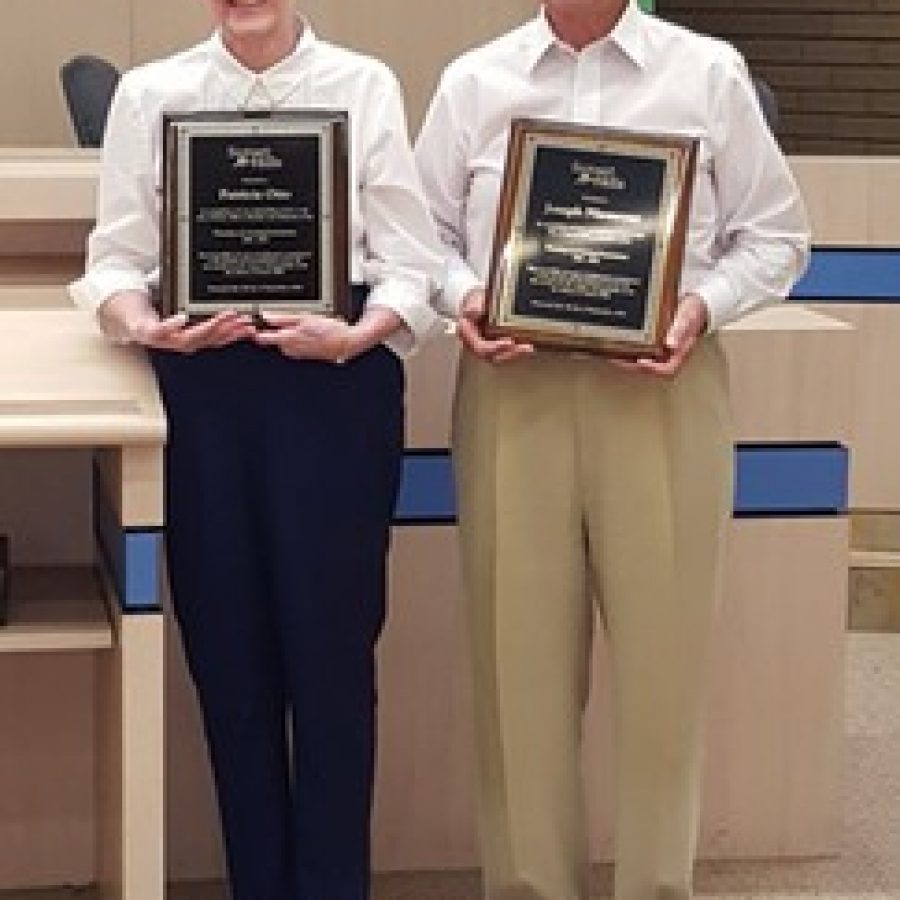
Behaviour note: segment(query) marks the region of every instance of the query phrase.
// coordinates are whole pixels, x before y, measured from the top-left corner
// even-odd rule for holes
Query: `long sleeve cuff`
[[[463,299],[469,291],[483,286],[483,282],[468,265],[461,260],[456,259],[447,261],[444,279],[444,288],[435,301],[435,305],[439,312],[455,321],[460,313]]]
[[[368,306],[380,306],[391,310],[401,318],[408,328],[399,330],[384,340],[384,344],[401,358],[405,358],[415,353],[423,342],[440,330],[440,318],[427,302],[428,290],[428,280],[425,276],[417,277],[410,275],[409,279],[389,278],[375,285],[370,292],[367,302]]]
[[[726,275],[721,273],[711,273],[695,286],[688,288],[688,292],[697,294],[704,302],[707,308],[708,317],[707,322],[707,331],[713,332],[739,317],[740,311],[732,284]]]
[[[68,286],[69,294],[75,305],[88,311],[96,313],[105,301],[114,294],[125,291],[148,292],[147,279],[137,272],[121,269],[105,269],[100,271],[93,270]]]

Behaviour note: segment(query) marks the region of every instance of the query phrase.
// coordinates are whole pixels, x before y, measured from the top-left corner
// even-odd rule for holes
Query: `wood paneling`
[[[91,701],[95,683],[95,658],[89,653],[60,654],[49,663],[43,655],[2,656],[0,662],[0,794],[0,887],[7,889],[65,884],[83,884],[93,879],[95,844],[93,823],[95,762],[93,756],[94,707]]]
[[[777,95],[780,113],[779,136],[785,149],[794,153],[888,154],[900,152],[900,0],[801,0],[658,0],[659,15],[699,31],[727,39],[743,53],[754,75],[768,81]]]
[[[736,400],[733,405],[733,432],[736,441],[818,441],[824,438],[850,444],[853,407],[851,387],[847,376],[859,354],[856,336],[848,325],[834,318],[791,304],[784,304],[760,310],[722,329],[721,340],[729,360],[730,392]]]

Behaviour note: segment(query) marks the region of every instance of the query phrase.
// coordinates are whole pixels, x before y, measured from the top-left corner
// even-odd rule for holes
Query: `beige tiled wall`
[[[0,46],[0,146],[66,146],[74,141],[59,85],[58,68],[76,53],[103,55],[121,68],[146,61],[199,40],[209,27],[205,0],[3,0]],[[381,56],[400,76],[407,93],[411,121],[417,125],[441,67],[462,48],[484,40],[531,13],[536,4],[530,0],[505,0],[501,3],[482,3],[475,0],[447,3],[431,0],[415,3],[404,0],[369,0],[361,3],[348,0],[312,0],[302,5],[320,36]]]

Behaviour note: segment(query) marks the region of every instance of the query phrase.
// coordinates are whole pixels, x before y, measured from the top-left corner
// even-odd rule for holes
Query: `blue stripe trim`
[[[848,507],[849,451],[835,442],[811,442],[798,444],[740,444],[735,447],[735,482],[734,515],[778,517],[844,515]],[[452,524],[456,519],[455,487],[449,452],[440,450],[408,451],[404,460],[402,481],[393,521],[399,525]]]
[[[736,446],[735,493],[734,516],[821,516],[846,514],[848,505],[849,452],[841,444],[809,444],[783,445],[746,444]]]
[[[103,493],[100,478],[94,477],[94,527],[101,554],[111,576],[121,610],[125,613],[140,613],[161,611],[162,606],[162,561],[163,535],[161,529],[123,529],[112,506]]]
[[[404,458],[402,478],[394,513],[394,524],[453,524],[456,520],[456,508],[455,485],[449,451],[443,450],[407,451]]]
[[[802,302],[885,303],[900,303],[900,249],[871,247],[843,248],[813,248],[809,267],[802,279],[794,287],[790,300]]]
[[[163,536],[161,532],[145,531],[125,531],[124,536],[124,585],[122,607],[127,612],[149,611],[161,609],[161,573]]]

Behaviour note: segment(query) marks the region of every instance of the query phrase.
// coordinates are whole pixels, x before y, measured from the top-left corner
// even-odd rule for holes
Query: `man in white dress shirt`
[[[720,540],[732,503],[732,451],[725,365],[715,334],[721,326],[786,294],[806,263],[809,230],[795,182],[761,115],[743,60],[729,45],[652,18],[628,0],[547,0],[537,18],[451,63],[442,76],[415,148],[420,174],[448,256],[444,312],[457,318],[465,349],[457,388],[454,437],[463,561],[469,598],[479,750],[480,820],[486,895],[505,900],[586,900],[588,867],[579,765],[581,719],[590,680],[589,661],[596,599],[608,640],[615,756],[616,897],[622,900],[689,897],[695,844],[708,635],[715,603]],[[517,115],[699,137],[699,152],[677,315],[667,338],[667,358],[616,364],[586,355],[543,352],[508,339],[486,340],[480,325],[510,122]]]
[[[436,321],[428,299],[441,274],[438,244],[416,174],[398,82],[384,64],[318,40],[289,0],[208,0],[218,30],[205,43],[124,75],[113,103],[107,126],[95,230],[90,239],[86,275],[71,288],[76,301],[94,311],[111,338],[149,347],[169,418],[167,501],[167,549],[175,609],[201,705],[220,806],[232,892],[235,900],[365,900],[369,895],[369,826],[374,754],[374,650],[384,616],[384,565],[403,444],[403,371],[399,356],[410,352]],[[347,110],[350,118],[350,242],[353,295],[361,314],[352,324],[316,315],[271,319],[272,328],[258,332],[248,317],[227,311],[196,325],[179,316],[161,319],[149,299],[158,280],[162,113],[201,110],[282,109],[310,107]]]

